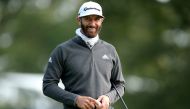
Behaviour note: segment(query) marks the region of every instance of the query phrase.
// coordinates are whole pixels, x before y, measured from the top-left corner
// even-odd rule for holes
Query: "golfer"
[[[89,1],[82,4],[79,10],[77,18],[79,28],[75,30],[76,35],[70,39],[58,45],[51,53],[43,79],[43,93],[47,96],[59,102],[63,103],[64,109],[114,109],[111,105],[117,101],[119,97],[116,91],[113,87],[113,83],[120,94],[120,95],[124,95],[125,85],[125,81],[123,76],[122,71],[120,60],[118,55],[114,46],[105,41],[101,40],[99,35],[102,25],[104,18],[102,11],[102,7],[96,2]],[[65,89],[60,88],[57,83],[61,80],[65,87]]]

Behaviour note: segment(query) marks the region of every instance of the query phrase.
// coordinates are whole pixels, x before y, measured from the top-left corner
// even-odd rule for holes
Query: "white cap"
[[[90,15],[97,15],[103,17],[104,17],[102,12],[102,8],[99,4],[95,2],[89,1],[90,2],[86,2],[83,4],[82,5],[79,10],[78,15],[78,17],[82,17]]]

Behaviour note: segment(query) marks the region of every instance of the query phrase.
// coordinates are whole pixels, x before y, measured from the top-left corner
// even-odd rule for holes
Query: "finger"
[[[91,102],[88,102],[87,104],[89,108],[90,106],[90,109],[94,109],[95,108],[95,104]]]
[[[89,104],[85,104],[85,109],[93,109],[92,106],[91,108]]]
[[[93,101],[95,100],[91,101],[93,100],[89,97],[86,102],[86,104],[87,108],[92,109],[96,108],[95,107],[95,103]]]
[[[100,102],[97,100],[93,98],[89,97],[90,102],[91,100],[91,105],[94,109],[95,107],[98,108],[102,107]]]
[[[102,100],[102,106],[108,108],[109,107],[109,103],[105,100]]]
[[[97,109],[98,109],[102,108],[102,104],[97,100],[96,99],[95,105]]]
[[[94,104],[98,104],[98,101],[95,99],[89,97],[90,102]]]
[[[95,104],[99,106],[101,105],[101,102],[97,100],[95,100]]]
[[[103,97],[101,96],[97,99],[100,103],[102,101]]]
[[[97,99],[95,99],[90,97],[88,97],[88,101],[89,100],[93,102]]]

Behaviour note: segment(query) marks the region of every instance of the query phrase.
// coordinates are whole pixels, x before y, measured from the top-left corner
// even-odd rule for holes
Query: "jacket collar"
[[[99,39],[99,35],[97,35],[97,36],[93,38],[89,38],[83,34],[81,32],[81,28],[77,28],[79,29],[76,29],[76,35],[82,38],[82,39],[90,49],[97,43]]]

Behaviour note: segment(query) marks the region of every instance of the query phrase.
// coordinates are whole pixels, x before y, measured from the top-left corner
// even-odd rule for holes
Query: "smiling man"
[[[121,65],[119,58],[114,46],[104,41],[99,38],[99,33],[101,29],[104,18],[101,6],[95,2],[90,1],[86,2],[80,7],[77,19],[80,28],[76,29],[76,36],[69,40],[57,46],[53,51],[50,56],[49,62],[44,75],[43,82],[43,93],[47,96],[54,99],[59,102],[63,103],[64,109],[109,109],[114,108],[110,105],[114,103],[119,99],[116,91],[113,87],[113,83],[121,95],[125,94],[124,93],[125,85],[125,81],[123,77]],[[61,79],[66,89],[62,89],[57,85]]]

